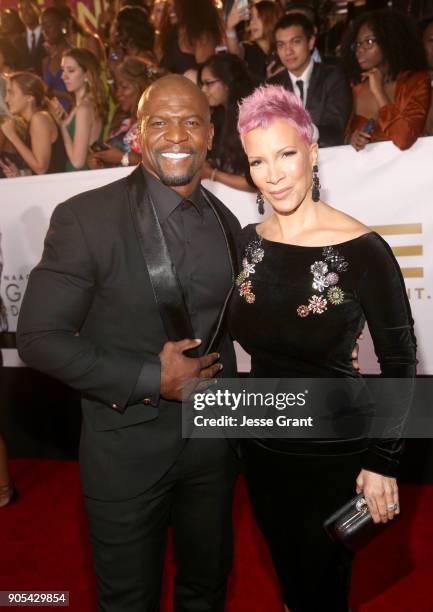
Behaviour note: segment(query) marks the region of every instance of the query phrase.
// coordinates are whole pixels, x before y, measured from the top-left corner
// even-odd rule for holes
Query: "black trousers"
[[[86,497],[85,501],[92,542],[94,566],[97,575],[99,610],[106,612],[154,612],[159,610],[162,573],[168,525],[172,524],[173,532],[174,554],[177,569],[174,592],[176,612],[221,612],[224,608],[227,578],[232,564],[232,531],[231,510],[234,485],[238,471],[238,458],[226,439],[189,439],[175,463],[158,483],[136,498],[118,502],[105,502]]]
[[[352,554],[340,544],[332,541],[323,529],[323,523],[331,514],[355,495],[355,480],[361,469],[363,452],[341,455],[310,455],[290,454],[269,449],[252,441],[243,441],[243,448],[247,484],[254,514],[258,525],[269,547],[282,592],[283,600],[291,612],[347,612],[350,586]]]

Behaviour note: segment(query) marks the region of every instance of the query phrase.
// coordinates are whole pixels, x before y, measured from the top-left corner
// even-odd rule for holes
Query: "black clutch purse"
[[[367,544],[387,526],[391,522],[383,523],[374,523],[366,501],[362,492],[343,506],[328,518],[324,523],[324,527],[329,536],[334,540],[338,540],[354,553]]]

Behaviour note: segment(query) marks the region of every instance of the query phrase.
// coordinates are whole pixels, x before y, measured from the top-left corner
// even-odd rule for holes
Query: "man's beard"
[[[190,183],[196,174],[200,167],[200,161],[195,154],[189,166],[185,173],[180,175],[178,174],[175,175],[166,173],[161,166],[158,158],[156,159],[156,163],[158,171],[158,176],[162,183],[167,186],[173,187],[186,185]]]

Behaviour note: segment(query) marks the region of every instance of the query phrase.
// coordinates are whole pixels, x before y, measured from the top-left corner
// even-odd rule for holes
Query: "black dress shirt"
[[[154,205],[183,294],[195,337],[203,340],[197,352],[202,355],[207,347],[212,331],[232,282],[232,272],[225,238],[218,220],[202,194],[200,183],[188,199],[182,198],[176,191],[165,185],[143,168],[148,191]],[[148,397],[146,403],[158,404],[159,399],[159,357],[145,363],[130,400],[131,404]],[[155,379],[154,389],[149,389],[149,379]]]
[[[188,199],[184,199],[173,189],[166,186],[143,168],[147,186],[157,214],[182,289],[196,339],[202,338],[201,352],[204,351],[210,339],[210,334],[232,282],[231,268],[225,238],[218,220],[202,194],[200,183]]]

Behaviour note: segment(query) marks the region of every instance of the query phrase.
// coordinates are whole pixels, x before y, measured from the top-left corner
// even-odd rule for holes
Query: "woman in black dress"
[[[252,179],[274,211],[262,224],[244,227],[241,236],[242,271],[238,278],[229,321],[232,335],[252,357],[251,376],[257,378],[355,378],[360,375],[352,366],[351,353],[358,335],[367,320],[383,376],[394,379],[414,376],[416,364],[413,322],[400,269],[388,245],[380,236],[358,221],[319,200],[317,169],[318,146],[311,142],[312,127],[310,117],[294,95],[277,86],[260,87],[241,104],[238,125],[250,166]],[[322,527],[325,519],[359,492],[363,492],[375,522],[392,520],[399,511],[398,489],[395,477],[402,445],[399,438],[372,440],[357,436],[331,440],[257,439],[244,442],[246,476],[255,517],[269,546],[280,583],[284,602],[291,612],[347,612],[350,581],[351,554],[339,544],[330,540]],[[404,416],[407,406],[400,397],[392,396],[393,409]]]

